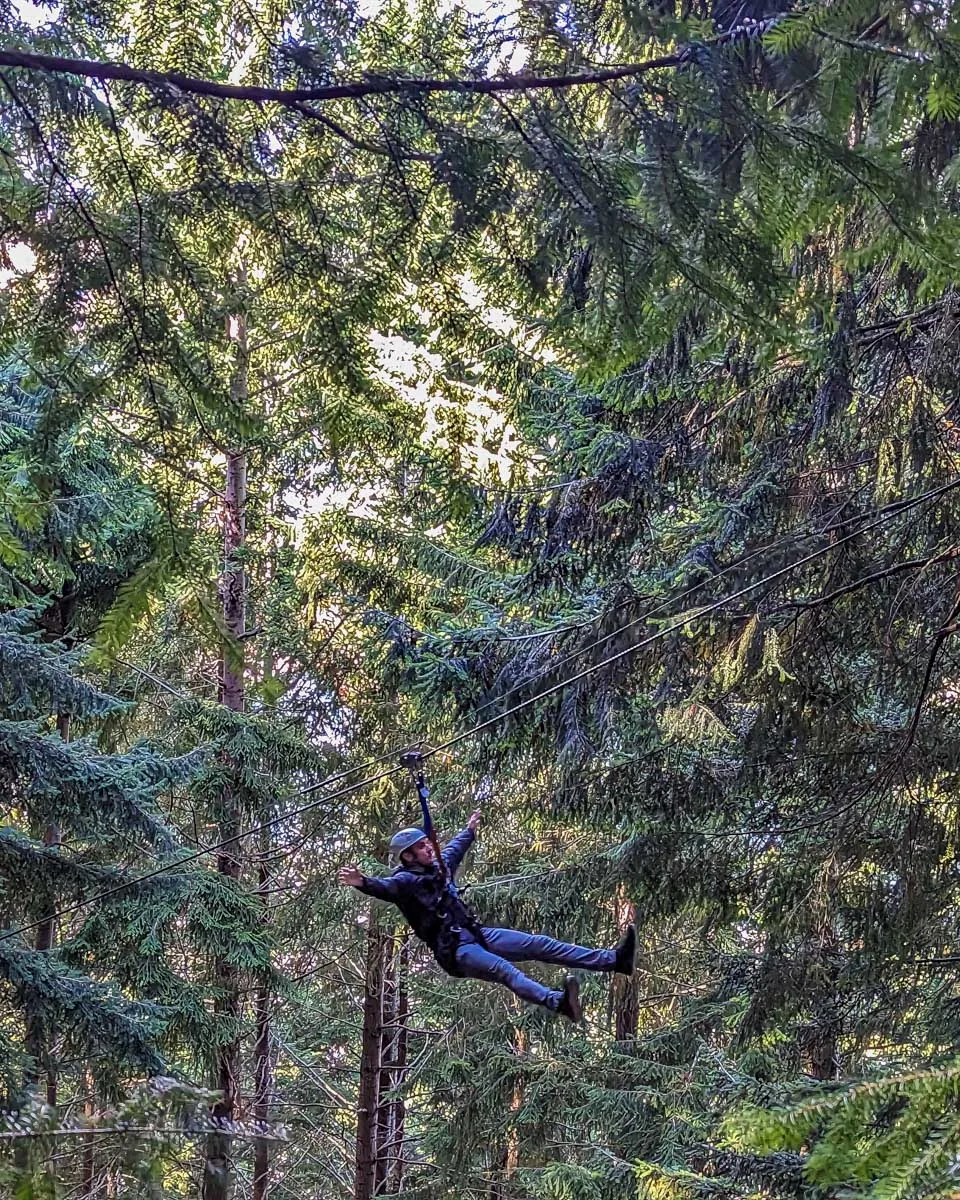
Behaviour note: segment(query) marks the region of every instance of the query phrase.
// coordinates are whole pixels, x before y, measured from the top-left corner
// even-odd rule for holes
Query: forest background
[[[960,86],[959,18],[949,3],[522,0],[517,6],[264,0],[74,0],[34,7],[0,2],[0,808],[0,1190],[15,1197],[412,1197],[687,1200],[718,1196],[899,1198],[954,1194],[960,1135],[960,972],[958,801]],[[452,833],[478,801],[487,814],[466,897],[484,919],[606,945],[633,919],[642,945],[632,981],[586,980],[587,1026],[573,1030],[489,987],[445,978],[390,914],[333,884],[345,860],[381,871],[388,835],[418,811],[396,753],[414,743],[429,750],[437,823]]]

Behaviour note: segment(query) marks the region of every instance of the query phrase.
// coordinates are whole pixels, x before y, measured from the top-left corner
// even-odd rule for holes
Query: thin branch
[[[400,151],[388,144],[380,144],[356,137],[340,123],[318,111],[302,103],[292,102],[289,107],[309,119],[318,121],[332,133],[359,151],[388,157],[392,160],[414,161],[436,163],[440,155],[411,151]]]
[[[261,103],[276,103],[296,109],[305,116],[315,117],[319,115],[299,107],[306,103],[359,98],[378,95],[418,95],[440,92],[483,95],[540,90],[557,90],[634,78],[658,69],[678,67],[691,60],[694,48],[686,46],[677,51],[641,62],[585,72],[544,76],[516,74],[495,78],[396,78],[372,76],[358,81],[307,88],[283,88],[237,85],[189,76],[178,72],[163,72],[138,68],[122,63],[80,59],[8,49],[0,49],[0,66],[71,75],[103,81],[116,80],[222,99]],[[724,45],[745,37],[759,38],[774,27],[783,15],[779,14],[761,21],[749,21],[704,44],[710,46]]]
[[[22,1139],[37,1139],[69,1137],[77,1136],[85,1138],[95,1136],[113,1135],[126,1136],[173,1136],[187,1138],[205,1136],[209,1130],[204,1127],[188,1127],[177,1125],[168,1127],[160,1126],[137,1126],[121,1124],[116,1126],[90,1127],[68,1127],[46,1128],[38,1130],[0,1130],[0,1140],[11,1141]],[[288,1138],[260,1131],[244,1133],[231,1130],[231,1136],[241,1136],[274,1142],[289,1142]]]
[[[773,611],[778,613],[790,609],[809,609],[822,607],[846,595],[885,578],[914,569],[925,568],[957,557],[958,552],[955,547],[931,558],[920,558],[904,561],[859,578],[826,594],[807,600],[796,600],[787,602]]]
[[[958,629],[954,623],[960,612],[960,589],[959,587],[954,603],[947,618],[933,639],[914,713],[900,753],[901,760],[913,744],[919,727],[923,709],[929,690],[935,665],[944,641]]]
[[[918,64],[929,64],[932,60],[929,56],[920,51],[906,51],[894,46],[862,41],[863,38],[851,39],[815,26],[813,32],[824,39],[847,47],[851,49],[897,57]],[[871,29],[884,22],[882,20],[874,23]]]

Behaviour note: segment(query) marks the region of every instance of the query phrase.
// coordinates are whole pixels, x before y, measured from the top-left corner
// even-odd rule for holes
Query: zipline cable
[[[711,603],[658,630],[650,636],[555,684],[541,692],[423,753],[424,758],[441,752],[484,730],[530,705],[559,691],[600,669],[662,638],[748,594],[790,573],[881,524],[895,510],[893,505],[884,515],[850,532],[829,545],[812,552],[725,597]],[[905,511],[929,499],[937,498],[960,485],[960,477],[909,501],[897,502],[895,512]],[[647,614],[607,636],[608,638],[645,620],[651,614]]]
[[[667,607],[685,599],[715,581],[760,556],[771,553],[796,540],[806,540],[833,532],[848,523],[849,519],[843,519],[814,529],[795,531],[755,550],[691,585],[682,592],[667,598],[659,605],[597,639],[587,645],[562,656],[532,678],[509,689],[505,693],[479,706],[475,712],[479,713],[553,672],[565,663],[577,658],[632,628],[649,620]],[[639,595],[614,606],[604,616],[643,598]],[[559,634],[582,628],[590,622],[558,628],[555,632]],[[878,511],[882,513],[902,508],[905,502],[898,501]],[[544,633],[530,636],[548,636]],[[862,526],[862,532],[870,526]]]
[[[479,706],[475,711],[475,716],[532,685],[568,662],[579,658],[637,625],[647,622],[668,608],[680,602],[758,557],[773,553],[795,541],[824,536],[848,524],[850,519],[842,518],[818,527],[794,531],[762,546],[690,585],[681,592],[669,596],[636,618],[583,646],[551,662],[549,668],[540,671],[530,679],[516,685],[497,697]],[[410,743],[404,745],[300,790],[299,795],[307,795],[357,771],[369,769],[381,762],[395,759]],[[952,487],[952,482],[943,489],[935,489],[909,500],[894,501],[878,509],[878,515],[886,516],[903,510]],[[576,624],[524,636],[532,638],[572,632],[593,623],[597,618]],[[632,603],[648,597],[637,596],[613,606],[602,616],[607,616]],[[855,532],[863,532],[877,525],[876,521],[860,528]],[[760,580],[757,587],[766,581]]]
[[[770,554],[793,542],[826,535],[848,524],[849,518],[806,530],[793,531],[757,549],[690,585],[680,592],[669,596],[640,616],[583,646],[553,661],[548,669],[551,673],[567,662],[577,659],[630,629],[649,620],[673,605],[682,601],[762,555]],[[306,795],[359,771],[396,758],[409,744],[409,743],[301,789],[299,794]],[[958,479],[940,489],[934,489],[910,500],[894,501],[878,510],[882,516],[890,515],[928,499],[960,483]],[[532,678],[516,685],[497,697],[479,706],[474,712],[478,714],[543,678],[549,672],[545,669]],[[523,636],[533,638],[575,631],[594,622],[596,618],[576,625],[563,626],[551,631],[545,631]],[[613,606],[603,617],[645,597],[637,596]],[[875,520],[872,524],[861,526],[857,532],[863,532],[877,525]]]
[[[938,498],[960,486],[960,476],[946,483],[910,499],[893,503],[878,517],[857,529],[729,595],[684,616],[646,638],[571,676],[435,746],[421,751],[424,760],[443,752],[511,716],[639,650],[815,560],[883,523],[888,517]],[[328,802],[360,790],[407,769],[398,764],[270,819],[135,878],[123,882],[0,935],[2,943],[110,897],[175,870],[212,852],[233,846],[254,834],[301,815]],[[307,794],[353,772],[344,771],[300,792]],[[360,770],[381,760],[382,756],[352,770]]]
[[[369,786],[404,769],[397,765],[297,808],[287,811],[238,833],[232,837],[205,846],[181,858],[163,865],[134,879],[127,880],[87,898],[56,910],[48,915],[0,935],[0,943],[80,910],[88,905],[111,897],[130,888],[152,880],[197,860],[212,852],[225,849],[254,834],[313,809],[326,802]]]

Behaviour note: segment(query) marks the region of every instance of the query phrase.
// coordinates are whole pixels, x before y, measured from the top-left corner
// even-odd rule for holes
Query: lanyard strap
[[[423,756],[417,751],[408,751],[400,757],[400,765],[406,767],[409,771],[418,795],[422,816],[423,830],[433,846],[442,882],[447,881],[447,870],[433,824],[429,803],[430,794],[423,767]]]

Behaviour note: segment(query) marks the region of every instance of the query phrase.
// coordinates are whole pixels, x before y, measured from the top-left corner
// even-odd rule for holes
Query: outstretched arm
[[[450,874],[455,875],[465,855],[474,842],[481,815],[479,808],[472,814],[465,829],[450,841],[442,853],[444,862]]]
[[[362,892],[375,898],[387,901],[393,901],[395,897],[395,888],[392,880],[364,876],[355,865],[339,869],[337,877],[338,881],[342,886],[351,886]]]

